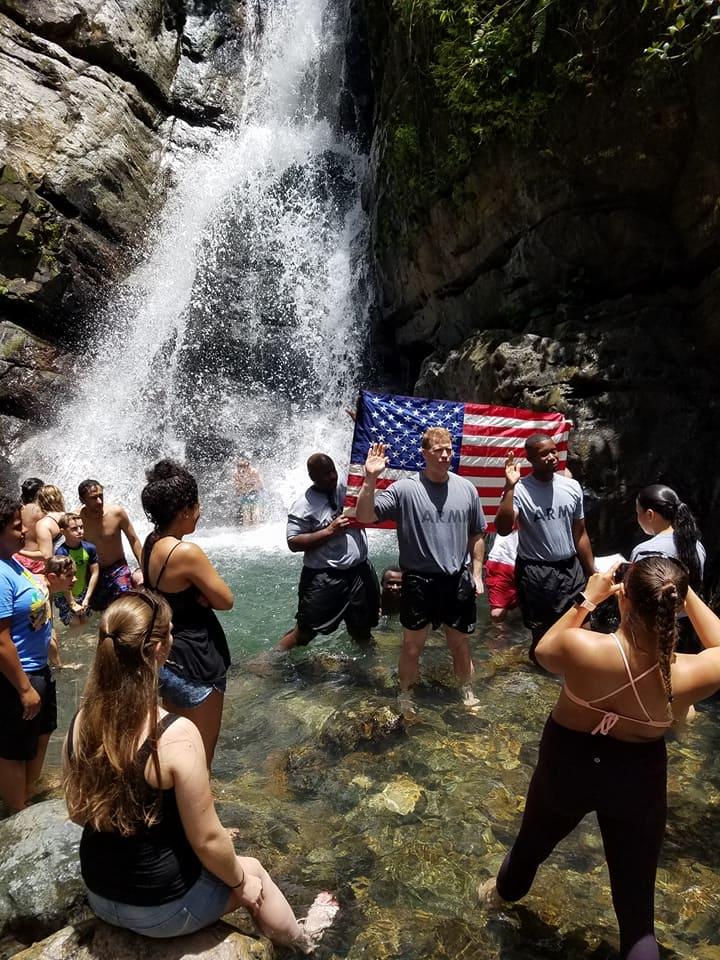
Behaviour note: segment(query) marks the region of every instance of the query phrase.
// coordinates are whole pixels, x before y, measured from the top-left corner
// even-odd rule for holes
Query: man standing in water
[[[477,491],[470,481],[450,472],[453,453],[451,433],[445,428],[431,427],[423,432],[420,449],[426,466],[416,479],[402,479],[376,494],[376,482],[386,467],[385,444],[372,444],[365,465],[365,478],[357,500],[356,517],[362,524],[390,520],[397,522],[400,567],[403,571],[400,620],[403,627],[403,644],[399,664],[400,694],[403,713],[415,713],[409,689],[418,679],[419,662],[431,623],[436,628],[442,623],[453,660],[454,669],[466,705],[476,702],[470,684],[473,671],[468,635],[474,631],[476,622],[476,595],[482,594],[482,566],[484,555],[484,534],[487,524]]]
[[[298,590],[299,600],[295,626],[281,638],[278,650],[288,650],[298,645],[306,645],[318,634],[332,634],[343,620],[350,636],[359,643],[371,640],[371,630],[379,621],[380,589],[375,571],[368,560],[367,537],[364,530],[351,527],[349,519],[342,515],[346,487],[338,483],[338,475],[333,460],[325,454],[315,453],[307,460],[307,468],[312,484],[293,505],[288,515],[287,541],[290,551],[304,553],[303,567]]]
[[[539,640],[556,620],[575,603],[594,609],[581,592],[587,580],[594,572],[594,558],[584,519],[583,492],[578,482],[556,471],[559,462],[556,441],[544,434],[535,433],[524,442],[526,456],[532,467],[532,474],[522,479],[513,453],[508,457],[505,464],[506,484],[495,520],[497,532],[504,536],[510,534],[516,522],[518,529],[518,551],[515,572],[519,603],[525,625],[531,632],[530,658],[535,662],[535,648]]]
[[[104,489],[98,480],[86,479],[78,486],[78,495],[83,505],[80,512],[85,538],[95,546],[100,569],[100,580],[92,599],[92,609],[103,610],[116,598],[142,582],[140,571],[131,572],[125,559],[122,538],[124,534],[133,553],[140,564],[142,547],[126,511],[121,505],[104,505]]]

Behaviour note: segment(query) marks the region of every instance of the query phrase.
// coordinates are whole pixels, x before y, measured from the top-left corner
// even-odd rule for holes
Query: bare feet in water
[[[495,877],[492,877],[478,886],[476,891],[480,904],[487,909],[501,909],[506,902],[500,896],[497,890]]]
[[[317,948],[324,933],[332,924],[340,908],[337,900],[331,892],[323,891],[317,895],[310,908],[306,917],[298,922],[303,932],[296,942],[299,949],[306,954],[310,954]]]
[[[411,693],[407,691],[399,693],[398,700],[398,708],[405,720],[412,720],[417,718],[417,708],[413,697]]]

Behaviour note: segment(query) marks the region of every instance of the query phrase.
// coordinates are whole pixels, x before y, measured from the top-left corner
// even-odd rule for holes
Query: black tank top
[[[134,835],[127,837],[115,832],[96,831],[88,825],[84,826],[80,846],[81,873],[88,890],[97,895],[119,903],[140,906],[158,906],[182,898],[200,878],[202,865],[186,837],[177,806],[174,788],[161,791],[161,807],[159,821],[150,827],[142,825]],[[138,751],[137,762],[143,770],[150,754],[151,746],[148,738]],[[169,713],[159,723],[158,739],[178,717]],[[68,731],[68,757],[72,757],[75,716]]]
[[[213,610],[199,602],[200,592],[194,585],[182,591],[171,593],[160,590],[160,584],[171,555],[181,542],[175,544],[166,557],[154,587],[150,583],[149,568],[150,554],[158,541],[151,533],[143,547],[143,572],[145,584],[159,593],[166,599],[172,610],[173,644],[165,664],[168,669],[186,679],[205,685],[211,685],[224,677],[231,661],[225,634]]]

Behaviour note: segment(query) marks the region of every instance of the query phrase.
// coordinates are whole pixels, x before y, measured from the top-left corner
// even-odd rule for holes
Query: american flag
[[[386,443],[388,466],[376,484],[378,489],[385,489],[398,479],[415,476],[425,466],[420,450],[422,433],[430,426],[446,427],[452,436],[453,448],[452,471],[470,480],[477,488],[490,529],[494,529],[493,521],[505,482],[504,462],[509,453],[514,452],[523,476],[531,470],[524,456],[524,441],[532,433],[544,433],[556,440],[561,464],[566,463],[569,430],[573,426],[561,413],[544,413],[502,406],[379,394],[361,391],[357,407],[345,504],[349,515],[354,516],[358,489],[363,483],[363,466],[371,443]],[[391,521],[373,525],[379,527],[395,527]]]

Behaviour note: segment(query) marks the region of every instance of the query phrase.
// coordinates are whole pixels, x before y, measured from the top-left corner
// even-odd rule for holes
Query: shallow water
[[[320,731],[325,723],[341,729],[362,703],[393,708],[399,629],[377,633],[377,647],[361,652],[342,631],[278,662],[257,665],[258,655],[270,650],[292,621],[301,559],[286,552],[280,524],[240,533],[227,529],[197,535],[235,591],[236,609],[222,616],[234,656],[214,776],[223,823],[240,828],[243,850],[261,857],[300,913],[320,887],[337,890],[343,905],[342,917],[317,954],[322,958],[422,960],[429,958],[533,960],[616,956],[617,938],[600,838],[594,821],[586,820],[541,869],[532,892],[523,903],[489,918],[478,909],[474,892],[477,883],[496,870],[517,829],[543,723],[556,695],[557,683],[526,664],[524,630],[517,619],[500,631],[489,624],[486,604],[479,602],[479,627],[473,639],[479,708],[470,714],[459,703],[442,637],[432,634],[425,655],[419,719],[404,732],[376,744],[356,742],[348,752],[321,744]],[[720,711],[714,702],[704,706],[684,740],[670,744],[670,821],[657,884],[658,933],[666,958],[720,959],[720,760],[715,749]],[[64,731],[80,692],[86,669],[59,671],[60,727]],[[95,642],[91,634],[64,636],[65,661],[88,662]],[[378,569],[395,559],[393,535],[373,533],[371,550]],[[47,780],[57,777],[60,736],[51,743]]]

